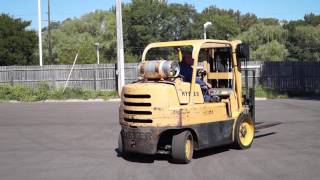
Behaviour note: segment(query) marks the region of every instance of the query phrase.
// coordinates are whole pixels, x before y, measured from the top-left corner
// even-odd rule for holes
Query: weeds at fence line
[[[0,101],[7,101],[14,100],[18,101],[29,102],[49,100],[55,100],[76,99],[82,99],[84,100],[101,98],[106,100],[117,96],[117,93],[114,91],[96,91],[81,89],[76,89],[66,88],[64,92],[62,88],[58,89],[54,89],[50,87],[47,83],[42,82],[38,84],[37,88],[32,89],[32,88],[26,86],[22,86],[16,85],[17,86],[12,86],[8,84],[0,85]]]
[[[56,100],[77,99],[82,99],[84,100],[101,98],[106,100],[117,96],[116,91],[95,91],[91,90],[79,89],[66,88],[63,93],[63,88],[57,89],[50,87],[48,83],[44,82],[40,82],[42,83],[38,83],[37,87],[33,88],[26,86],[17,85],[13,86],[9,84],[0,85],[0,101],[8,101],[13,100],[25,102],[29,102],[49,100]],[[287,94],[277,92],[271,89],[264,88],[259,84],[256,88],[256,97],[265,97],[270,99],[281,98],[288,98]]]
[[[281,93],[276,91],[272,89],[264,88],[260,85],[257,85],[255,88],[255,96],[258,97],[264,97],[270,99],[275,99],[279,98],[280,99],[284,99],[288,98],[288,94],[284,93]]]

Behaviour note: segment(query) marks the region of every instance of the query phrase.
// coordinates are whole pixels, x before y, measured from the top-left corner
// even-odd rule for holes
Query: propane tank
[[[154,79],[152,80],[160,79],[164,79],[173,78],[178,76],[180,72],[180,68],[178,62],[174,61],[160,60],[156,60],[158,61],[145,61],[139,64],[138,71],[141,77],[145,79]]]

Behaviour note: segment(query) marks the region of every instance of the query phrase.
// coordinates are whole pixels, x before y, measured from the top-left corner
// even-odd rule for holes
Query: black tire
[[[253,142],[254,136],[255,127],[254,126],[254,122],[251,116],[247,115],[240,115],[237,120],[235,130],[235,147],[238,149],[246,149],[250,148]]]
[[[172,143],[172,150],[171,155],[174,163],[178,163],[185,164],[189,163],[192,159],[193,153],[193,148],[194,144],[193,141],[193,137],[190,131],[185,131],[173,136]]]
[[[121,131],[119,134],[118,141],[118,152],[120,156],[122,156],[126,153],[124,153],[124,149],[122,137]]]

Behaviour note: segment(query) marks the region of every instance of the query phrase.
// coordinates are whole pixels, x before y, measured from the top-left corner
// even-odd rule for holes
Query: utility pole
[[[52,62],[52,51],[51,36],[51,25],[50,14],[51,16],[50,11],[50,0],[48,0],[48,57],[49,57],[48,59],[51,64]]]
[[[39,48],[39,65],[41,66],[43,65],[42,58],[42,30],[41,19],[42,21],[41,14],[41,0],[38,0],[38,32]]]
[[[118,92],[119,96],[121,95],[122,87],[123,87],[125,83],[124,76],[124,53],[123,40],[122,21],[122,15],[121,0],[116,0],[116,12],[117,30],[117,65],[118,83]]]
[[[99,57],[100,52],[99,54],[100,44],[97,42],[95,43],[96,49],[97,63],[98,64],[100,64],[100,55]]]

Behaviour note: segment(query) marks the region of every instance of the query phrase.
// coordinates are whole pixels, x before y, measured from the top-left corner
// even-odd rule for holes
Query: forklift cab
[[[181,62],[185,51],[189,51],[192,55],[194,61],[192,66],[193,70],[190,84],[190,96],[187,103],[201,103],[197,97],[191,96],[199,93],[194,91],[200,90],[200,86],[196,83],[196,79],[200,77],[202,81],[209,85],[210,89],[210,95],[216,97],[214,101],[220,102],[222,100],[231,98],[238,102],[238,108],[242,102],[241,68],[241,59],[247,59],[249,52],[244,52],[249,49],[247,45],[241,43],[241,41],[207,40],[191,40],[189,41],[154,43],[153,43],[146,47],[142,57],[142,62],[152,59],[171,59],[169,60],[176,59],[177,62]],[[166,50],[171,47],[175,50]],[[168,81],[173,81],[173,78]]]

